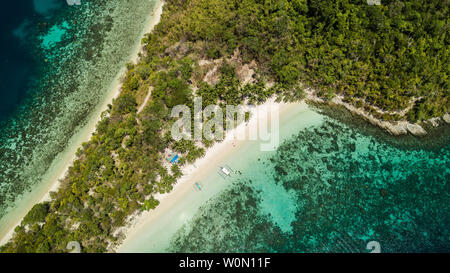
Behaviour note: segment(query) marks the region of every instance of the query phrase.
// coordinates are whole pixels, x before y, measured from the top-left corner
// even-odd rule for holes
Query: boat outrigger
[[[222,173],[228,176],[232,175],[231,174],[229,170],[225,167],[221,167],[221,169]]]
[[[195,189],[199,191],[203,190],[202,189],[202,187],[200,183],[199,182],[195,182],[194,185]]]
[[[227,165],[226,165],[219,167],[219,169],[218,173],[221,177],[225,179],[227,177],[231,177],[232,172],[233,172],[232,168]]]

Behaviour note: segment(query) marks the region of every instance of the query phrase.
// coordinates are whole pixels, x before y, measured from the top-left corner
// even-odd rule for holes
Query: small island
[[[12,238],[0,248],[1,252],[67,252],[66,245],[72,241],[80,242],[83,252],[114,252],[124,239],[124,231],[132,218],[143,212],[157,208],[159,203],[155,195],[169,193],[183,174],[180,166],[192,164],[204,155],[215,142],[207,139],[174,141],[169,134],[175,119],[170,117],[170,109],[179,104],[192,105],[195,97],[202,97],[203,105],[216,104],[220,106],[246,104],[261,105],[272,99],[278,102],[305,102],[341,105],[392,134],[405,134],[426,135],[425,126],[437,127],[450,121],[448,110],[450,105],[448,70],[449,66],[448,8],[443,1],[381,1],[381,5],[371,5],[363,1],[338,0],[334,1],[279,0],[265,2],[253,0],[165,0],[160,22],[142,40],[143,49],[137,62],[128,64],[120,93],[103,114],[90,140],[80,147],[73,163],[56,192],[52,192],[50,201],[36,204],[15,229]],[[179,164],[167,164],[168,150],[179,155]]]

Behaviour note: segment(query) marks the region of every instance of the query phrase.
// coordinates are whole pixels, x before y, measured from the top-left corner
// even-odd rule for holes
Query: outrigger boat
[[[219,169],[218,173],[221,177],[225,179],[227,177],[231,177],[232,172],[233,170],[227,165],[219,167]]]
[[[199,190],[200,192],[202,189],[202,187],[200,183],[199,182],[195,182],[194,185],[195,189]]]
[[[222,173],[228,176],[232,175],[231,174],[229,170],[225,167],[221,167],[221,169]]]

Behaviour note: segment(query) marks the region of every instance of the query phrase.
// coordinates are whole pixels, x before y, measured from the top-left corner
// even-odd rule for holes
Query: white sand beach
[[[261,155],[260,145],[261,141],[248,140],[248,132],[258,127],[258,124],[270,123],[269,116],[271,111],[277,111],[279,116],[281,136],[280,141],[298,132],[299,128],[321,123],[321,116],[309,109],[305,103],[278,103],[271,99],[251,112],[258,112],[258,119],[254,114],[247,123],[242,123],[227,134],[226,138],[208,149],[204,157],[199,159],[193,164],[185,166],[183,170],[184,176],[180,178],[172,191],[156,197],[160,202],[157,208],[143,213],[133,219],[129,226],[124,231],[125,239],[117,249],[111,249],[111,251],[124,252],[161,252],[168,246],[169,240],[176,230],[189,220],[202,204],[225,188],[230,180],[221,178],[217,173],[223,164],[229,164],[233,168],[241,167],[250,158]],[[243,132],[247,137],[243,140],[234,139],[236,135]],[[195,182],[201,183],[202,191],[195,190]]]
[[[4,218],[4,222],[0,229],[0,245],[5,244],[12,236],[14,232],[14,228],[19,225],[26,213],[36,204],[50,199],[50,192],[58,190],[59,185],[59,181],[64,178],[69,168],[73,163],[76,158],[76,152],[83,142],[87,142],[95,131],[97,123],[101,120],[101,113],[107,109],[107,105],[112,103],[113,99],[117,97],[120,93],[122,83],[121,79],[126,71],[125,66],[117,75],[114,82],[111,83],[108,94],[92,113],[87,124],[73,135],[66,149],[56,157],[51,166],[44,177],[42,182],[31,192],[24,195],[21,202],[14,208],[10,210]],[[164,2],[159,0],[154,8],[154,12],[150,14],[140,37],[147,33],[151,32],[154,27],[159,23],[163,8]],[[139,55],[142,50],[140,38],[134,46],[129,59],[131,61],[137,62]]]

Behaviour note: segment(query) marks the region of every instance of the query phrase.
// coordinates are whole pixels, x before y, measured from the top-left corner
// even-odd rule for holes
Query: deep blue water
[[[31,54],[27,49],[27,44],[22,41],[20,36],[26,38],[26,33],[20,29],[21,25],[25,27],[28,20],[36,15],[32,1],[9,1],[5,3],[0,12],[0,26],[1,30],[0,45],[0,79],[2,83],[2,87],[0,90],[0,118],[5,119],[14,111],[27,92],[27,83],[30,79],[35,67]]]
[[[9,118],[18,108],[26,96],[33,92],[30,83],[39,71],[39,62],[33,56],[33,45],[30,41],[29,36],[32,36],[37,29],[39,22],[44,22],[46,17],[61,10],[65,1],[45,0],[19,0],[17,1],[4,1],[0,10],[0,26],[1,30],[0,43],[0,81],[2,85],[0,92],[0,121]]]

